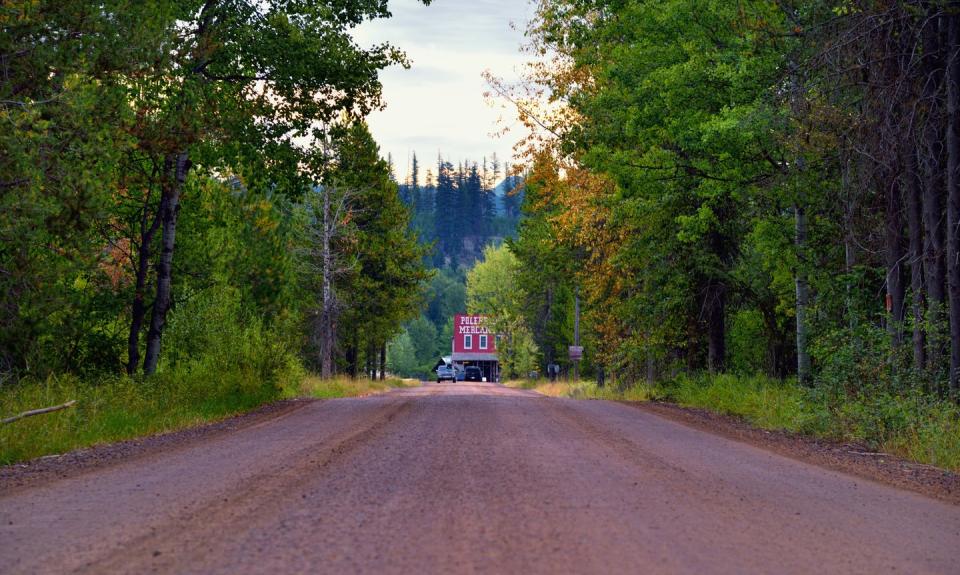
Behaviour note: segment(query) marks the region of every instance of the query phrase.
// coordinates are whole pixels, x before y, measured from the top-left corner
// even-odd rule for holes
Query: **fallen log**
[[[0,424],[8,424],[19,420],[25,418],[66,409],[76,404],[77,400],[72,400],[60,405],[27,411],[11,417],[0,420]]]

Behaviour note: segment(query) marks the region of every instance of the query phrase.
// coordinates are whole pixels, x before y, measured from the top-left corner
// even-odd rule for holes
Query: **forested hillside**
[[[432,262],[437,268],[465,266],[469,267],[481,256],[484,246],[515,235],[523,198],[522,179],[510,165],[501,165],[495,154],[489,162],[485,157],[480,163],[467,160],[456,166],[440,157],[435,166],[423,170],[417,155],[413,152],[406,181],[400,185],[401,196],[413,211],[413,226],[421,240],[434,246]]]
[[[467,272],[483,257],[484,250],[516,235],[521,216],[521,205],[523,201],[523,178],[508,165],[501,165],[495,154],[479,163],[468,161],[454,165],[440,157],[436,165],[423,170],[417,155],[412,153],[406,181],[399,186],[401,196],[413,213],[411,225],[419,240],[432,250],[425,263],[434,268],[435,275],[427,290],[425,311],[419,318],[406,324],[403,330],[391,344],[388,355],[390,371],[401,375],[432,378],[431,371],[440,357],[451,352],[453,315],[467,312],[466,291]]]

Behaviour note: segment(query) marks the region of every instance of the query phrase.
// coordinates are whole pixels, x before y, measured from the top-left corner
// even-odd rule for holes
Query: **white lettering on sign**
[[[487,319],[483,316],[460,316],[457,330],[459,335],[466,335],[489,334],[491,333],[485,325]]]
[[[484,326],[460,326],[458,329],[458,333],[462,335],[473,334],[488,334],[491,332]]]

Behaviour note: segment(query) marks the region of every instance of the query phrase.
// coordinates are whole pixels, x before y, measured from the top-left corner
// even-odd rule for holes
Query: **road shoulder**
[[[739,418],[715,413],[704,409],[688,408],[669,403],[650,401],[643,402],[622,401],[618,403],[660,416],[696,429],[756,446],[801,461],[914,492],[960,506],[960,475],[932,466],[912,462],[890,454],[874,452],[861,445],[831,441],[782,431],[766,430],[755,427]]]
[[[217,421],[168,433],[137,438],[116,443],[98,445],[58,455],[53,455],[15,464],[0,467],[0,496],[10,495],[23,489],[33,488],[56,481],[75,477],[111,466],[136,460],[142,457],[152,456],[177,450],[230,433],[287,416],[318,400],[312,399],[293,399],[270,403],[252,411]]]

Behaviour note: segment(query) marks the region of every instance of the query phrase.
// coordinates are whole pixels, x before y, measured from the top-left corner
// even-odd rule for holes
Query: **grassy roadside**
[[[960,472],[960,408],[953,403],[932,399],[920,393],[895,395],[875,392],[858,396],[832,395],[821,390],[805,390],[791,381],[783,382],[765,377],[745,377],[730,375],[682,377],[653,386],[639,385],[623,391],[611,388],[597,388],[595,382],[583,381],[579,383],[534,381],[511,381],[508,386],[535,390],[548,396],[629,401],[664,400],[686,407],[695,407],[738,417],[760,428],[787,431],[834,440],[856,442],[921,463]]]
[[[541,380],[511,380],[504,383],[507,387],[536,391],[541,394],[552,397],[562,397],[580,399],[637,401],[645,401],[652,398],[651,389],[644,386],[637,386],[624,390],[619,390],[612,387],[599,388],[594,381],[584,380],[577,382],[562,380],[551,382],[542,378]]]
[[[42,382],[26,382],[0,389],[0,418],[37,408],[62,404],[77,399],[76,406],[66,410],[24,419],[0,427],[0,466],[95,445],[174,431],[212,422],[243,413],[279,399],[298,397],[332,398],[364,396],[415,383],[396,379],[380,382],[342,378],[326,381],[303,372],[295,366],[266,380],[254,371],[239,369],[213,374],[206,370],[163,373],[144,381],[123,377],[102,378],[95,381],[84,381],[72,376],[52,377]]]
[[[328,399],[350,397],[361,397],[385,392],[397,388],[414,387],[420,384],[417,380],[390,378],[384,381],[376,381],[365,379],[352,380],[347,377],[338,377],[328,380],[324,380],[314,375],[310,375],[303,378],[297,387],[286,392],[289,397],[311,397],[321,399]]]

